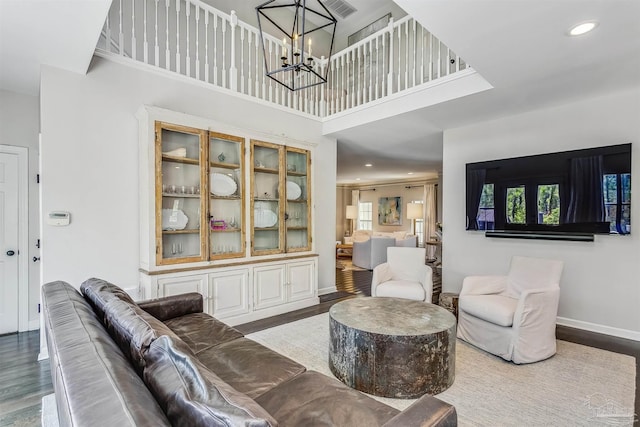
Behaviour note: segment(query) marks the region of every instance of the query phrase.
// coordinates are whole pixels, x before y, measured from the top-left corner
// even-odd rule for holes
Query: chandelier
[[[256,8],[263,52],[265,61],[266,76],[293,91],[300,90],[327,82],[328,65],[322,72],[323,65],[329,63],[333,48],[337,20],[319,0],[269,0]],[[314,49],[328,55],[326,62],[319,65],[312,55]],[[277,38],[269,34],[277,34]]]

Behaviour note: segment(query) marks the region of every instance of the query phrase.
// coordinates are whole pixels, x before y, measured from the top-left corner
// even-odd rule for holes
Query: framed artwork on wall
[[[398,196],[399,197],[383,197],[379,198],[378,207],[378,225],[402,225],[402,198]]]

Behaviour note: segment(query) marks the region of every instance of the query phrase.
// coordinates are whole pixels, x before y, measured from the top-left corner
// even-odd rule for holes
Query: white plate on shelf
[[[188,218],[185,213],[181,210],[166,209],[162,209],[162,230],[181,230],[185,229],[188,222]]]
[[[300,187],[297,183],[291,181],[287,181],[286,184],[286,189],[287,199],[290,200],[295,200],[299,199],[302,194],[302,191]]]
[[[232,178],[227,175],[219,173],[214,172],[210,174],[210,179],[211,193],[218,196],[229,196],[235,193],[237,189],[237,184]]]
[[[254,224],[256,228],[264,228],[273,227],[277,223],[278,219],[277,215],[273,211],[266,209],[254,209]]]

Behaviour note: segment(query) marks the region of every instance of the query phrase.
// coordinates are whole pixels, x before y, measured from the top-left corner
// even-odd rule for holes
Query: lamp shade
[[[407,219],[419,219],[423,217],[423,204],[421,203],[408,203],[407,206]]]
[[[346,207],[346,218],[349,219],[357,219],[358,215],[358,211],[357,206],[353,205],[349,205],[347,206]]]

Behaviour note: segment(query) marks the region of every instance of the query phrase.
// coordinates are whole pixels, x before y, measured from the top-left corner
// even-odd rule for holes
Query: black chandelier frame
[[[308,7],[306,0],[296,0],[280,4],[272,4],[277,0],[270,0],[256,7],[261,42],[265,64],[266,76],[293,91],[301,90],[327,82],[328,66],[323,73],[319,72],[314,68],[314,59],[305,49],[305,40],[309,40],[308,36],[312,33],[332,26],[329,54],[326,63],[329,64],[333,49],[337,20],[331,13],[319,0],[315,0],[320,7],[315,9]],[[273,70],[269,68],[269,56],[267,52],[262,22],[264,18],[281,32],[290,47],[285,55],[286,46],[283,47],[278,68]],[[285,29],[283,25],[277,22],[274,17],[268,16],[276,9],[292,8],[293,20],[290,29]],[[327,21],[311,29],[307,30],[307,11],[316,18]],[[309,73],[315,79],[300,79],[301,72]],[[298,40],[301,44],[301,49],[296,48]]]

